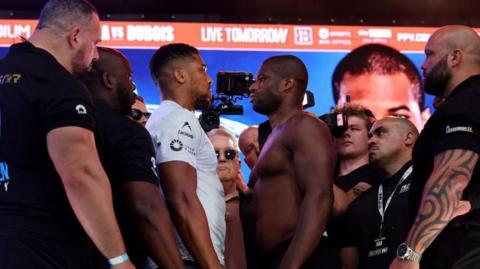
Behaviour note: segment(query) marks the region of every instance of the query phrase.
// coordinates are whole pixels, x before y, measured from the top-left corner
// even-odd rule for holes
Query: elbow
[[[182,192],[164,197],[166,198],[166,202],[174,219],[182,221],[182,222],[188,219],[188,217],[192,211],[192,208],[194,208],[195,200],[196,196]]]

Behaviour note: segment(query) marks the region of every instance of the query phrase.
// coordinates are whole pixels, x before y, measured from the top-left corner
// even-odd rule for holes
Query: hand
[[[408,260],[404,260],[397,258],[395,258],[393,262],[391,264],[389,268],[390,269],[419,269],[420,267],[419,262],[410,261]]]
[[[129,259],[128,261],[126,261],[116,265],[109,267],[112,269],[135,269],[135,267],[131,262]]]

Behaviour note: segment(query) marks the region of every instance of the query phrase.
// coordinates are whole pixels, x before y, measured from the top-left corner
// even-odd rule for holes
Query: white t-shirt
[[[204,209],[207,219],[213,246],[221,264],[224,265],[224,243],[226,230],[224,193],[222,184],[216,173],[217,161],[216,155],[213,147],[206,134],[201,127],[199,122],[194,113],[182,107],[178,104],[172,101],[164,100],[154,112],[148,121],[146,126],[152,137],[156,150],[156,160],[157,164],[173,161],[182,161],[187,163],[196,169],[197,175],[197,188],[196,193]],[[193,258],[176,232],[177,243],[183,259],[193,261]]]

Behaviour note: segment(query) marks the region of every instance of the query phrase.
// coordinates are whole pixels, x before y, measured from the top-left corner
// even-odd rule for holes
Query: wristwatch
[[[405,243],[403,243],[399,245],[397,249],[397,257],[403,260],[408,260],[418,262],[420,261],[422,255],[416,252],[412,249]]]

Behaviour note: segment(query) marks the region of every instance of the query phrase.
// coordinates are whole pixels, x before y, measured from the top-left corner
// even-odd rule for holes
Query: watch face
[[[408,248],[408,246],[407,245],[403,243],[404,244],[399,245],[399,247],[397,249],[397,256],[402,257],[402,256],[406,255]]]

